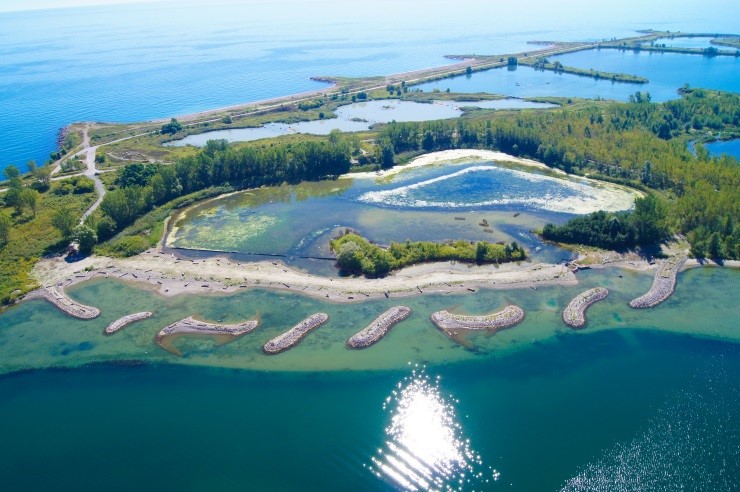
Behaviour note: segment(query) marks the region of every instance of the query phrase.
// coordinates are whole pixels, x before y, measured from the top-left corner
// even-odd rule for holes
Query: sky
[[[50,9],[55,8],[76,7],[96,5],[106,5],[126,3],[150,3],[154,0],[0,0],[0,12],[4,12],[28,10]],[[169,1],[167,0],[156,0],[159,1]]]

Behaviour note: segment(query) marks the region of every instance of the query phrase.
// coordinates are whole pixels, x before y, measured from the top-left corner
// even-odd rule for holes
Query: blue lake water
[[[224,139],[230,142],[250,141],[293,133],[304,133],[322,135],[328,135],[334,128],[346,132],[355,132],[367,130],[374,124],[378,123],[420,121],[455,118],[464,114],[460,107],[471,107],[491,109],[519,109],[556,107],[551,104],[526,101],[520,99],[510,98],[506,99],[471,102],[435,101],[431,104],[396,100],[377,100],[341,106],[335,110],[336,118],[308,121],[290,124],[280,123],[271,123],[258,127],[214,131],[191,135],[165,144],[173,146],[183,146],[187,145],[202,146],[212,139]]]
[[[710,152],[711,155],[718,156],[722,154],[727,154],[739,160],[740,162],[740,139],[733,139],[735,140],[718,141],[705,144],[706,149]]]
[[[458,53],[505,53],[530,49],[526,42],[533,39],[591,40],[626,36],[644,28],[730,32],[736,29],[740,6],[732,1],[712,1],[713,8],[686,1],[664,6],[632,2],[597,6],[582,1],[562,6],[546,2],[530,2],[538,16],[521,15],[529,4],[464,3],[452,10],[441,0],[399,2],[383,1],[361,13],[336,0],[310,4],[289,0],[283,8],[275,8],[272,2],[244,4],[232,1],[216,0],[205,7],[199,2],[160,3],[8,13],[0,13],[0,135],[0,168],[10,163],[23,166],[30,158],[43,163],[54,148],[57,129],[71,122],[87,120],[128,121],[167,117],[317,88],[322,85],[308,80],[313,75],[379,75],[449,63],[442,55]]]
[[[561,61],[565,66],[638,75],[650,80],[648,84],[615,83],[609,80],[597,80],[593,78],[538,70],[524,66],[513,69],[501,68],[419,85],[420,89],[426,91],[450,89],[455,92],[486,92],[518,97],[551,96],[562,96],[592,98],[598,97],[626,101],[635,91],[650,92],[653,101],[664,101],[678,97],[677,89],[687,83],[692,86],[740,92],[740,57],[709,57],[694,55],[607,50],[589,50],[549,58],[553,61]]]

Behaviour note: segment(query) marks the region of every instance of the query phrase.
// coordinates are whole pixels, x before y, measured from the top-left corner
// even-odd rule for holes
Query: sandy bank
[[[396,306],[387,310],[379,316],[365,328],[351,337],[347,344],[349,348],[360,349],[366,348],[374,344],[384,337],[393,326],[408,317],[411,312],[410,308],[403,306]]]
[[[597,287],[588,290],[576,296],[568,305],[564,310],[562,316],[564,322],[568,325],[574,328],[579,328],[585,325],[585,311],[594,303],[605,298],[608,294],[607,288]]]
[[[263,351],[269,355],[274,355],[289,349],[299,343],[308,333],[326,322],[329,318],[327,314],[323,313],[315,313],[294,326],[289,330],[282,334],[272,339],[263,346]]]
[[[510,162],[536,168],[546,169],[565,176],[567,174],[560,170],[547,167],[545,164],[534,160],[522,158],[496,151],[481,149],[452,149],[420,155],[404,165],[399,165],[389,169],[376,172],[350,173],[345,176],[349,177],[358,178],[383,178],[395,175],[409,169],[426,166],[466,162],[468,163],[496,161],[501,162]]]
[[[138,312],[140,313],[135,313],[124,316],[116,320],[107,326],[105,330],[105,334],[110,335],[136,322],[146,319],[150,318],[153,314],[152,312]]]
[[[45,299],[67,315],[78,319],[87,320],[96,318],[101,312],[95,307],[85,305],[75,301],[65,294],[62,287],[53,285],[44,286],[28,294],[25,299]]]
[[[61,258],[41,260],[34,269],[34,274],[42,285],[58,285],[62,288],[94,278],[113,278],[145,285],[166,296],[190,293],[229,293],[248,288],[260,288],[295,291],[309,296],[334,302],[355,302],[371,298],[400,297],[429,292],[443,293],[473,292],[479,287],[503,289],[535,287],[545,285],[575,285],[577,281],[574,274],[565,266],[535,263],[508,263],[497,267],[493,265],[474,266],[448,262],[417,265],[401,270],[382,279],[369,279],[361,277],[332,278],[313,275],[287,266],[279,262],[266,261],[242,263],[220,257],[197,260],[181,260],[170,254],[162,254],[152,250],[126,260],[92,256],[75,263],[67,263]]]

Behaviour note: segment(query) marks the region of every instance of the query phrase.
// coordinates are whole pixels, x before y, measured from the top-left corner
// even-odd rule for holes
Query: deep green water
[[[397,485],[385,475],[375,476],[373,458],[383,458],[393,442],[405,440],[385,434],[395,415],[414,435],[428,428],[434,444],[434,436],[453,435],[450,448],[463,447],[479,458],[459,488],[460,473],[452,473],[452,490],[559,490],[598,490],[621,491],[644,490],[731,490],[738,480],[740,351],[738,345],[652,331],[623,329],[561,336],[545,344],[532,345],[519,353],[450,365],[429,365],[425,373],[434,381],[431,401],[413,384],[424,381],[409,368],[383,372],[283,374],[153,365],[130,367],[103,365],[71,370],[38,371],[0,377],[0,427],[6,445],[0,448],[0,489],[13,490],[388,490]],[[448,428],[433,419],[415,418],[440,408]],[[410,390],[411,406],[401,405],[392,391]]]
[[[403,299],[414,315],[396,326],[385,339],[365,351],[346,350],[346,339],[398,300],[376,300],[353,305],[331,304],[294,294],[252,290],[231,295],[163,297],[116,280],[97,280],[68,289],[74,298],[100,307],[103,314],[96,320],[76,322],[42,301],[29,301],[0,315],[0,412],[0,432],[8,444],[0,449],[0,490],[74,489],[79,490],[383,490],[401,487],[392,473],[413,463],[429,472],[441,489],[482,490],[636,490],[636,484],[652,484],[643,490],[730,490],[738,478],[740,363],[737,270],[702,268],[681,273],[675,295],[654,310],[631,310],[626,302],[648,288],[652,276],[613,270],[579,272],[580,286],[501,291],[486,290],[464,295],[426,295]],[[489,312],[513,301],[528,312],[524,323],[492,336],[472,336],[470,351],[449,340],[430,323],[427,316],[438,308],[473,314]],[[163,325],[191,314],[210,320],[232,322],[259,314],[262,324],[256,331],[219,347],[209,340],[190,339],[177,342],[185,357],[177,358],[154,344],[154,335]],[[274,357],[261,354],[260,345],[304,317],[316,311],[326,311],[331,319],[294,349]],[[610,288],[610,297],[590,308],[588,328],[574,332],[561,323],[560,311],[575,294],[596,284]],[[107,338],[102,332],[107,323],[133,310],[154,310],[155,316]]]

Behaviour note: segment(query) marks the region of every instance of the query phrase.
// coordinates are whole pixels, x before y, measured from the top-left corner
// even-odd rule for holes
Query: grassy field
[[[11,215],[13,223],[8,243],[0,249],[0,304],[7,304],[37,286],[30,276],[31,267],[41,257],[61,251],[67,246],[58,230],[52,226],[52,217],[57,209],[65,209],[78,221],[85,209],[89,207],[95,199],[95,193],[60,195],[54,194],[54,189],[60,185],[56,184],[50,191],[41,194],[35,216],[28,210],[19,216],[12,216],[12,208],[0,208],[1,211]]]

